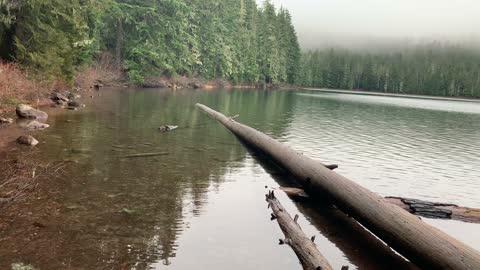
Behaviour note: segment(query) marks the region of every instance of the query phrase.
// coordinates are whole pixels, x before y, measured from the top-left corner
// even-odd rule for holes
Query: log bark
[[[352,181],[330,170],[322,164],[299,153],[266,135],[252,128],[237,122],[201,104],[197,104],[196,106],[221,123],[239,138],[246,143],[268,155],[274,161],[295,176],[299,184],[310,194],[328,199],[341,210],[351,216],[398,252],[419,266],[426,269],[480,269],[480,253],[472,248],[441,231],[425,223],[396,205],[389,203],[382,197]]]
[[[286,238],[280,240],[280,244],[288,244],[293,250],[297,256],[304,270],[331,270],[333,269],[326,259],[319,251],[313,241],[306,236],[301,228],[295,220],[290,215],[281,204],[279,200],[275,196],[273,190],[266,195],[266,200],[272,210],[272,219],[276,219]]]
[[[384,199],[388,202],[399,206],[412,214],[429,218],[438,219],[450,219],[473,223],[480,223],[480,209],[464,207],[454,204],[433,202],[416,199],[389,196]],[[305,199],[309,199],[309,195],[302,189],[299,188],[283,187],[278,188],[288,195],[301,200]]]

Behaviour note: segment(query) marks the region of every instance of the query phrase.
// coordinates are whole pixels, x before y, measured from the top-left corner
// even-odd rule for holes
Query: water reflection
[[[36,233],[35,237],[12,238],[13,231],[2,234],[15,240],[1,245],[0,253],[5,260],[0,260],[0,268],[7,268],[9,264],[27,259],[36,267],[43,269],[62,269],[65,265],[87,269],[126,268],[147,269],[149,264],[160,261],[166,265],[170,264],[170,258],[175,257],[178,246],[176,237],[187,228],[190,219],[201,214],[212,188],[219,188],[227,172],[233,168],[230,161],[239,162],[245,158],[246,152],[226,131],[195,109],[194,103],[222,104],[222,111],[238,114],[275,135],[280,137],[289,118],[278,111],[290,107],[288,95],[265,91],[251,92],[220,92],[212,93],[187,91],[173,92],[162,90],[122,90],[121,94],[115,91],[105,91],[83,111],[60,114],[50,110],[52,128],[37,137],[45,143],[41,145],[42,158],[54,160],[60,159],[71,163],[66,180],[61,183],[54,183],[46,189],[51,195],[35,202],[39,205],[53,205],[47,209],[35,209],[31,216],[24,219],[25,224],[16,228],[14,235],[33,234],[30,221],[39,220],[46,228]],[[129,154],[163,152],[169,154],[156,157],[124,158]],[[156,129],[163,124],[174,124],[180,127],[173,132],[161,133]],[[11,250],[17,250],[18,254],[12,254]],[[30,248],[18,248],[25,245]]]
[[[85,110],[70,112],[49,111],[51,128],[38,134],[40,158],[49,161],[63,160],[69,164],[66,178],[60,181],[45,180],[38,195],[23,204],[15,225],[0,233],[0,269],[7,269],[15,262],[29,263],[40,269],[185,269],[194,267],[208,269],[299,269],[298,261],[290,250],[277,246],[276,238],[281,236],[278,226],[268,220],[269,213],[263,199],[265,185],[274,186],[283,181],[283,175],[262,163],[263,168],[231,134],[194,107],[194,103],[201,102],[231,116],[239,114],[241,121],[279,139],[310,156],[329,162],[340,164],[339,172],[382,194],[407,196],[427,199],[438,198],[471,206],[480,205],[478,190],[480,139],[480,115],[462,114],[342,100],[305,97],[289,91],[183,91],[128,89],[105,89],[100,96],[89,101]],[[395,265],[411,266],[355,223],[329,207],[318,213],[308,204],[294,204],[285,198],[286,208],[303,213],[301,224],[309,234],[323,234],[318,239],[323,252],[336,267],[346,264],[363,269],[379,269]],[[156,129],[164,124],[179,125],[178,130],[162,133]],[[131,158],[125,156],[143,153],[165,153],[158,156]]]
[[[311,157],[327,159],[327,162],[341,165],[338,172],[370,189],[385,195],[396,195],[436,201],[446,201],[472,207],[480,207],[480,200],[478,194],[480,169],[476,164],[480,164],[480,114],[459,113],[448,111],[454,107],[458,109],[467,106],[465,102],[422,100],[379,97],[398,104],[394,105],[351,101],[362,96],[352,95],[335,95],[333,99],[328,95],[314,97],[297,96],[294,115],[286,135],[282,140]],[[404,107],[405,100],[424,104],[435,103],[439,110],[430,110]],[[480,103],[468,103],[476,109],[480,112]],[[366,98],[375,99],[376,97],[367,96]]]

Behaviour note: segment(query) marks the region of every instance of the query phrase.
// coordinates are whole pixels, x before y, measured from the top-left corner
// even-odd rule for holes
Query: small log
[[[480,252],[415,217],[397,206],[387,202],[384,198],[351,180],[326,168],[324,164],[307,157],[261,132],[237,122],[214,110],[202,104],[196,104],[196,106],[218,121],[245,143],[262,152],[278,165],[290,173],[297,181],[303,187],[310,193],[327,199],[345,213],[349,215],[402,255],[419,266],[426,269],[480,269]]]
[[[280,239],[279,244],[288,244],[293,250],[297,256],[304,270],[331,270],[333,269],[325,258],[318,250],[312,240],[307,237],[296,221],[298,219],[298,215],[293,219],[275,196],[273,191],[270,191],[266,196],[266,200],[272,210],[272,217],[274,216],[285,236],[285,239]]]
[[[158,129],[163,132],[172,131],[178,128],[178,126],[168,125],[162,125],[164,126],[160,126]]]
[[[169,155],[169,153],[167,152],[159,152],[155,153],[145,153],[135,154],[124,156],[124,158],[132,158],[149,157],[160,156],[165,155]]]
[[[464,207],[453,204],[432,202],[422,200],[398,197],[392,197],[390,196],[385,198],[388,202],[399,206],[403,209],[415,215],[436,219],[450,219],[473,223],[480,223],[480,209]],[[302,189],[298,188],[284,187],[280,187],[279,190],[281,190],[289,196],[302,200],[309,199],[309,195]]]

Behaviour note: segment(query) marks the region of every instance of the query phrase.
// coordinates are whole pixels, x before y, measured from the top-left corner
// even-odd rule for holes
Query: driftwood
[[[382,240],[408,259],[424,269],[480,269],[480,253],[474,249],[443,232],[429,225],[395,205],[390,203],[382,197],[352,181],[328,169],[322,164],[299,153],[266,135],[252,128],[237,122],[201,104],[196,105],[211,117],[217,120],[243,141],[265,154],[295,177],[300,185],[312,195],[326,198],[334,204],[341,210],[355,219]]]
[[[297,197],[288,196],[293,200],[301,203],[295,203],[296,208],[302,216],[308,217],[309,223],[324,237],[335,246],[341,250],[346,260],[360,269],[385,269],[408,270],[419,270],[421,269],[393,250],[377,237],[367,230],[354,219],[347,215],[329,202],[317,197],[313,200],[307,198],[302,200]],[[281,186],[288,186],[295,182],[294,178],[275,164],[270,162],[270,158],[260,153],[255,153],[251,147],[246,146],[246,149],[252,156],[272,178]],[[322,251],[322,249],[316,241],[315,242]],[[276,195],[281,191],[277,190]],[[264,188],[268,189],[269,185]]]
[[[480,223],[480,209],[464,207],[453,204],[439,203],[426,201],[415,199],[396,197],[386,197],[385,199],[391,203],[395,204],[408,211],[413,214],[429,218],[448,219],[457,220],[474,223]]]
[[[403,209],[415,215],[436,219],[449,219],[475,223],[480,223],[480,209],[463,207],[453,204],[433,202],[415,199],[389,196],[385,198],[388,202],[399,206]],[[286,187],[278,188],[288,195],[301,200],[310,198],[309,196],[303,189]]]
[[[159,127],[159,131],[165,132],[170,131],[172,131],[178,128],[178,126],[168,125],[164,125]]]
[[[149,157],[160,156],[165,155],[169,155],[169,153],[167,152],[159,152],[155,153],[145,153],[135,154],[124,156],[124,158],[132,158]]]
[[[314,236],[310,239],[306,237],[306,236],[297,222],[298,215],[293,219],[281,204],[274,194],[274,191],[270,191],[266,196],[266,200],[272,210],[272,220],[277,220],[278,223],[285,236],[285,239],[280,239],[280,244],[287,244],[292,248],[300,261],[304,270],[331,270],[333,269],[323,255],[319,252],[314,243]]]

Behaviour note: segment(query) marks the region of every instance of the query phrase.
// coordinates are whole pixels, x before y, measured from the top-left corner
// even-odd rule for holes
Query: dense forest
[[[470,49],[437,43],[413,46],[415,47],[388,53],[384,51],[375,53],[335,49],[328,49],[303,53],[300,84],[304,86],[340,89],[355,89],[372,90],[393,93],[418,94],[445,96],[480,97],[480,52]]]
[[[121,71],[132,82],[142,84],[146,78],[183,76],[210,79],[223,79],[240,84],[299,85],[313,87],[374,90],[387,92],[450,96],[480,97],[480,53],[470,49],[434,43],[392,51],[364,52],[335,49],[326,49],[301,53],[297,36],[290,13],[284,8],[277,8],[268,0],[260,8],[254,0],[80,0],[0,0],[0,61],[9,61],[17,63],[25,70],[41,74],[42,78],[61,79],[69,83],[73,82],[78,71],[106,55],[113,59],[115,68]]]
[[[109,53],[116,60],[116,66],[124,72],[131,81],[140,83],[148,76],[175,76],[180,75],[213,79],[226,79],[236,83],[264,83],[276,85],[288,83],[292,84],[297,81],[301,53],[295,30],[289,12],[282,8],[278,9],[268,0],[259,8],[254,0],[86,0],[0,0],[0,58],[4,61],[17,61],[24,69],[37,71],[54,78],[62,77],[65,81],[72,82],[78,69],[93,62],[101,53]]]

